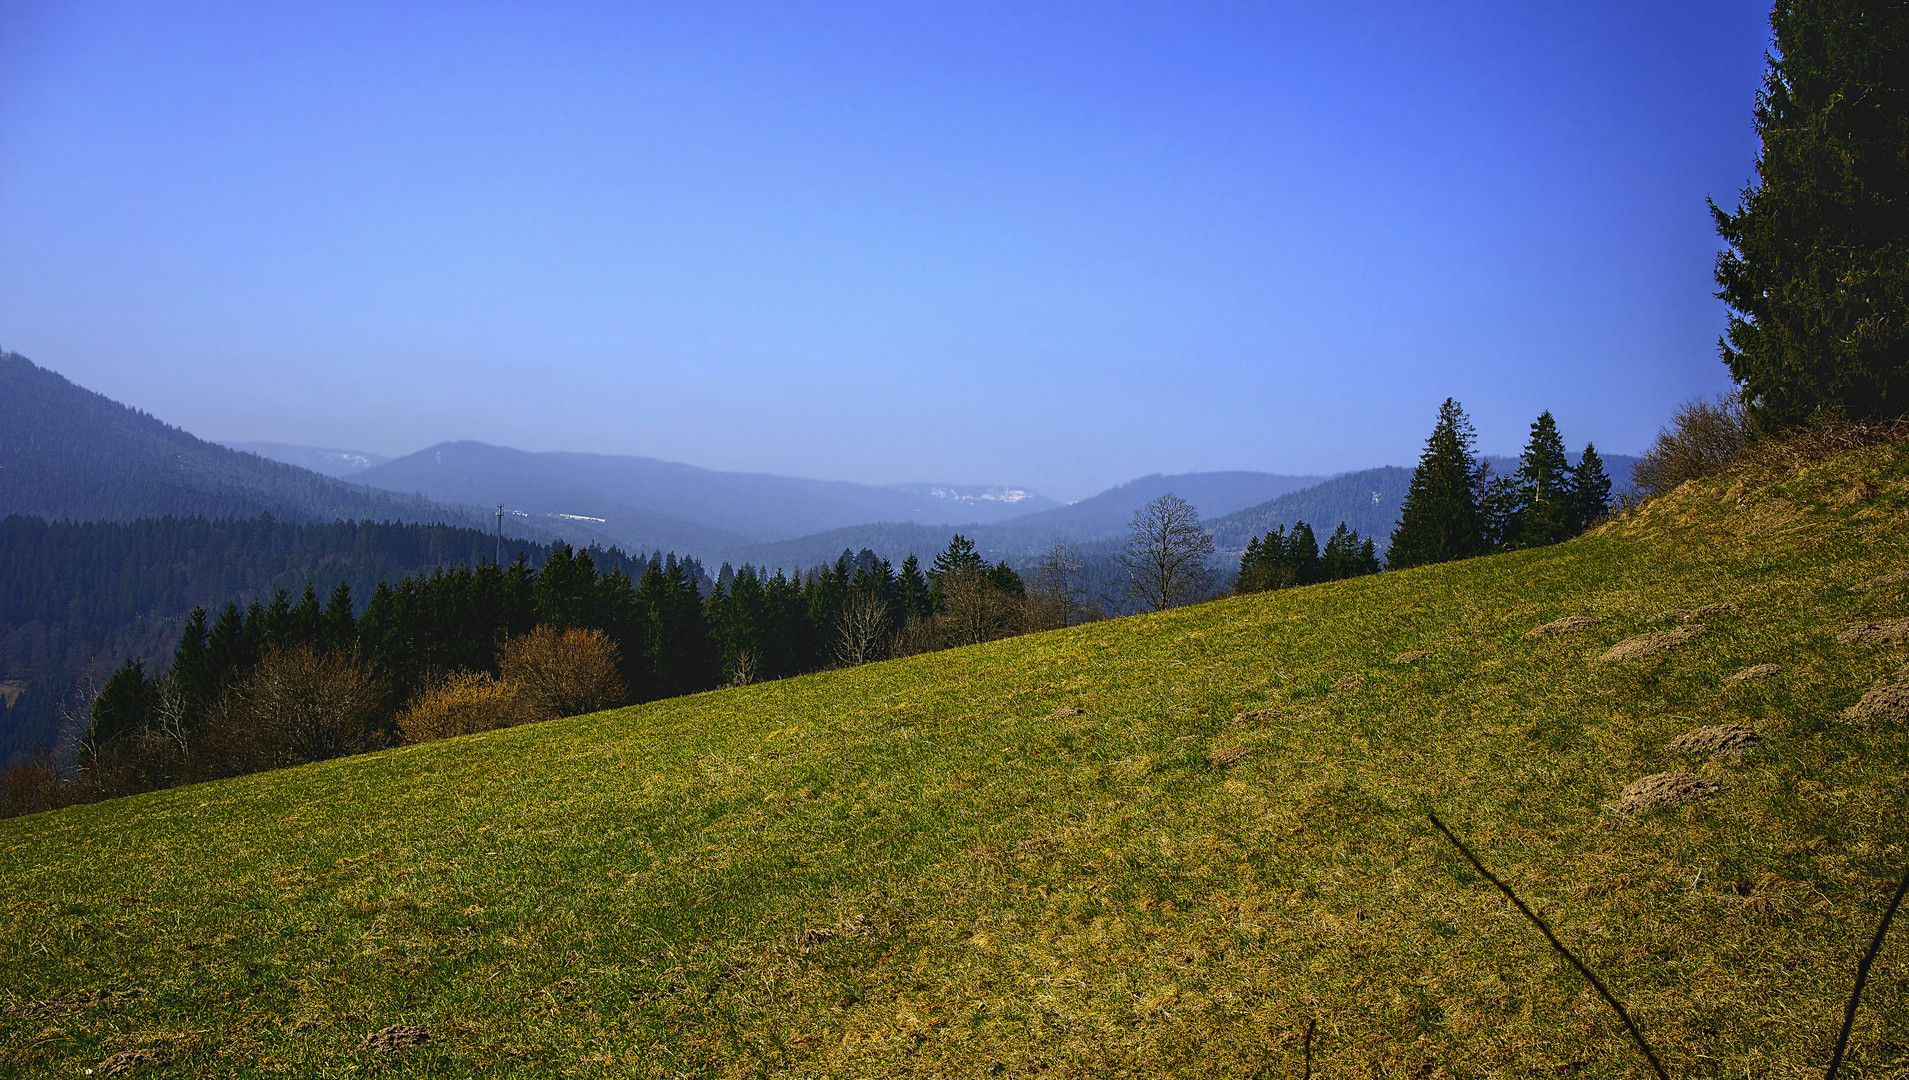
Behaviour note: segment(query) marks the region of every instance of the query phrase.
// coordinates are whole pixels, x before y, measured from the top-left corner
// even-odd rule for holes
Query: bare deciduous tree
[[[558,630],[541,626],[504,644],[499,656],[500,676],[515,687],[527,719],[544,719],[585,714],[623,703],[627,690],[618,671],[620,656],[616,645],[604,632],[593,629]]]
[[[304,644],[266,655],[244,682],[222,702],[208,721],[207,741],[219,744],[228,771],[243,771],[326,760],[366,749],[374,743],[384,707],[385,687],[370,666],[353,652],[325,651]]]
[[[1064,541],[1057,541],[1042,557],[1028,591],[1028,623],[1031,630],[1064,628],[1079,620],[1085,609],[1084,566],[1077,547]]]
[[[883,659],[888,655],[893,629],[888,606],[883,598],[871,592],[858,591],[851,594],[844,603],[838,622],[835,655],[838,662],[846,666],[855,666]]]
[[[1213,591],[1215,575],[1211,562],[1215,549],[1211,535],[1202,527],[1197,510],[1184,500],[1168,492],[1135,512],[1125,550],[1117,557],[1127,574],[1127,595],[1153,612],[1208,598]]]

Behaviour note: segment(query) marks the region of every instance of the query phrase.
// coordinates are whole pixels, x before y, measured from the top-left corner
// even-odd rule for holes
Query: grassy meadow
[[[137,1076],[1300,1076],[1306,1024],[1319,1076],[1647,1076],[1606,1006],[1425,820],[1434,809],[1622,996],[1674,1078],[1821,1075],[1859,956],[1909,855],[1909,728],[1842,712],[1909,660],[1909,647],[1838,643],[1852,623],[1909,616],[1909,583],[1860,587],[1909,563],[1909,447],[1854,450],[1793,475],[1696,484],[1575,542],[1538,550],[1243,598],[0,822],[0,1075],[71,1077],[145,1048]],[[1851,1076],[1909,1075],[1909,924],[1899,924],[1878,961],[1852,1043]],[[1683,769],[1722,785],[1707,802],[1631,815],[1616,809],[1618,792],[1639,776]],[[1646,658],[1597,661],[1618,640],[1687,625],[1670,611],[1728,602],[1698,638]],[[1731,722],[1763,737],[1742,756],[1705,758],[1664,749],[1685,730]],[[361,1044],[392,1024],[423,1028],[430,1042],[383,1054]],[[1533,640],[1528,630],[1571,614],[1603,620],[1576,632]],[[1781,673],[1731,684],[1728,675],[1767,662]]]

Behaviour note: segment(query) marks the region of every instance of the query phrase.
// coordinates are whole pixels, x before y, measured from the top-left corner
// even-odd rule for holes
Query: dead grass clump
[[[1895,721],[1909,721],[1909,685],[1886,685],[1872,688],[1854,705],[1843,711],[1846,717],[1852,719],[1877,719]]]
[[[103,1077],[116,1077],[129,1075],[140,1067],[149,1065],[156,1066],[164,1064],[164,1055],[160,1050],[153,1048],[138,1048],[114,1054],[101,1061],[91,1072]]]
[[[1333,690],[1357,690],[1364,684],[1364,678],[1357,676],[1348,676],[1335,681],[1332,685]]]
[[[1601,624],[1603,620],[1599,618],[1586,616],[1566,616],[1539,626],[1527,632],[1524,636],[1528,639],[1532,639],[1571,633]]]
[[[1625,814],[1636,814],[1659,807],[1673,807],[1697,802],[1715,795],[1720,789],[1720,784],[1686,772],[1652,774],[1634,781],[1623,789],[1619,797],[1617,809]]]
[[[433,1040],[431,1034],[423,1028],[407,1025],[394,1025],[367,1035],[358,1047],[361,1052],[388,1054],[410,1047],[426,1044]]]
[[[1847,644],[1865,644],[1894,645],[1909,642],[1909,619],[1894,619],[1861,624],[1846,629],[1837,635],[1837,641]]]
[[[1669,619],[1673,618],[1686,622],[1723,614],[1736,614],[1741,610],[1735,602],[1722,602],[1707,605],[1693,609],[1674,609],[1663,614],[1662,618]]]
[[[1214,749],[1209,755],[1209,762],[1216,766],[1230,766],[1252,755],[1253,750],[1248,747],[1235,745],[1228,747]]]
[[[1760,736],[1748,727],[1733,724],[1700,727],[1677,737],[1666,745],[1666,749],[1681,752],[1711,755],[1739,754],[1760,741]]]
[[[1909,583],[1909,569],[1882,574],[1855,587],[1859,590],[1867,590],[1902,583]]]
[[[1726,684],[1735,684],[1779,674],[1783,671],[1782,666],[1771,663],[1766,663],[1747,667],[1729,676],[1724,680]]]
[[[1601,662],[1621,661],[1642,657],[1664,651],[1698,637],[1707,631],[1707,627],[1700,625],[1690,625],[1678,630],[1651,632],[1631,637],[1619,642],[1597,658]]]
[[[1280,714],[1279,709],[1269,708],[1264,708],[1242,712],[1228,721],[1228,727],[1239,727],[1244,725],[1276,719]]]
[[[1051,720],[1064,719],[1085,714],[1085,709],[1070,707],[1060,707],[1047,714],[1046,719]]]
[[[1396,664],[1406,664],[1417,663],[1432,658],[1433,653],[1422,650],[1412,650],[1401,653],[1392,661]]]

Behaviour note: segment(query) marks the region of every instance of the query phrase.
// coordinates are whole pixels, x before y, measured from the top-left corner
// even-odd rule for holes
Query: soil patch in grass
[[[1251,748],[1236,745],[1213,750],[1209,755],[1209,763],[1218,766],[1229,766],[1247,758],[1252,754]]]
[[[1660,618],[1675,619],[1688,623],[1695,620],[1719,615],[1740,613],[1740,607],[1734,602],[1720,602],[1692,609],[1675,609],[1665,612]]]
[[[1333,690],[1355,690],[1363,686],[1364,678],[1357,676],[1348,676],[1335,681],[1332,685]]]
[[[1759,742],[1761,737],[1749,727],[1732,724],[1700,727],[1677,737],[1667,744],[1666,748],[1673,751],[1711,755],[1738,754]]]
[[[1433,654],[1429,651],[1419,650],[1411,650],[1399,654],[1394,660],[1394,664],[1408,664],[1417,663],[1432,658]]]
[[[1598,658],[1600,662],[1622,661],[1642,657],[1664,651],[1698,637],[1707,631],[1707,627],[1700,625],[1692,625],[1676,630],[1651,632],[1631,637],[1617,643]]]
[[[1085,710],[1072,707],[1060,707],[1047,714],[1046,719],[1055,720],[1068,718],[1083,715]]]
[[[1845,710],[1844,715],[1852,720],[1880,719],[1900,722],[1909,720],[1909,685],[1886,685],[1872,688],[1854,705]]]
[[[1279,710],[1271,708],[1244,711],[1228,721],[1228,727],[1238,727],[1268,721],[1275,719],[1280,715]]]
[[[1909,570],[1905,570],[1887,573],[1871,579],[1856,587],[1860,590],[1867,590],[1902,583],[1909,583]]]
[[[388,1054],[407,1048],[432,1042],[432,1035],[423,1028],[409,1025],[393,1025],[367,1035],[358,1047],[361,1052]]]
[[[1528,639],[1532,639],[1571,633],[1599,625],[1604,621],[1600,618],[1585,616],[1566,616],[1534,628],[1523,635]]]
[[[117,1053],[103,1060],[90,1072],[103,1077],[117,1077],[129,1075],[141,1067],[149,1065],[156,1066],[164,1064],[164,1056],[161,1051],[153,1048],[139,1048]]]
[[[1783,670],[1781,666],[1773,663],[1766,663],[1747,667],[1729,676],[1724,680],[1726,684],[1734,684],[1780,674]]]
[[[1837,641],[1846,644],[1869,644],[1892,645],[1909,642],[1909,619],[1894,619],[1861,624],[1847,628],[1837,635]]]
[[[1720,785],[1687,772],[1671,772],[1650,775],[1631,782],[1620,794],[1616,809],[1627,814],[1636,814],[1660,807],[1671,807],[1689,804],[1714,796],[1720,789]]]

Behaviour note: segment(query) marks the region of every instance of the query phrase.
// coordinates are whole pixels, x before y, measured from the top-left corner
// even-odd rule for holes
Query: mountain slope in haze
[[[1249,541],[1275,528],[1289,528],[1299,520],[1309,523],[1322,544],[1341,521],[1364,536],[1372,537],[1381,552],[1385,549],[1413,475],[1413,469],[1387,466],[1347,474],[1205,522],[1221,553],[1234,556],[1245,549]]]
[[[225,446],[272,460],[296,466],[339,479],[355,478],[366,470],[391,459],[384,456],[358,451],[269,442],[220,442]]]
[[[318,521],[340,519],[446,522],[481,527],[484,523],[464,511],[350,485],[306,470],[213,444],[75,384],[17,354],[0,354],[0,513],[57,519],[121,521],[159,516],[254,517],[268,512],[292,520]]]
[[[929,484],[884,487],[754,473],[725,472],[643,457],[560,452],[529,452],[466,441],[441,444],[363,471],[355,479],[378,488],[415,493],[445,501],[487,505],[499,503],[535,514],[563,514],[604,519],[602,529],[628,547],[688,550],[700,555],[746,543],[787,538],[850,525],[888,521],[951,524],[1000,520],[1059,503],[1015,489]]]
[[[1554,546],[1251,596],[0,821],[0,1073],[69,1078],[132,1046],[165,1056],[163,1075],[464,1077],[530,1075],[777,1077],[1288,1077],[1650,1076],[1613,1014],[1427,820],[1434,811],[1619,995],[1672,1077],[1799,1076],[1828,1058],[1856,967],[1903,870],[1909,740],[1901,720],[1850,709],[1901,666],[1900,647],[1838,640],[1848,628],[1905,615],[1909,584],[1876,579],[1909,564],[1909,447],[1866,447],[1785,475],[1701,481],[1591,534]],[[1851,1045],[1859,1076],[1897,1075],[1909,998],[1909,944],[1898,922],[1877,956]],[[1630,660],[1599,659],[1620,641],[1688,625],[1666,612],[1728,602],[1680,644]],[[1679,772],[1708,798],[1653,810],[1623,801],[1627,785]],[[1752,727],[1759,742],[1716,757],[1667,745],[1695,728]],[[373,1058],[366,1036],[396,1024],[422,1028],[430,1042]],[[1600,620],[1576,632],[1532,639],[1533,628],[1573,614]],[[1777,673],[1732,682],[1731,674],[1768,663]]]
[[[834,561],[843,549],[858,551],[867,548],[897,563],[911,553],[926,562],[943,549],[957,531],[975,542],[978,552],[989,560],[1019,563],[1037,556],[1058,541],[1084,545],[1114,543],[1126,535],[1135,512],[1163,494],[1173,493],[1193,504],[1203,517],[1225,513],[1318,483],[1319,477],[1233,471],[1144,476],[1073,504],[988,525],[950,527],[888,522],[852,525],[781,541],[743,545],[720,553],[716,558],[733,563],[799,569]]]

